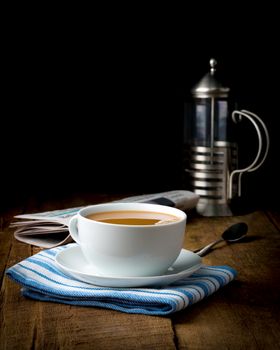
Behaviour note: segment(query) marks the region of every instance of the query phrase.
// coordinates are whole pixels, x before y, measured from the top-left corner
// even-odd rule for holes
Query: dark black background
[[[214,26],[212,21],[198,33],[199,22],[190,28],[170,26],[168,21],[152,29],[146,27],[145,22],[138,22],[133,31],[131,26],[114,26],[108,29],[106,25],[76,28],[74,23],[53,31],[52,22],[46,22],[42,27],[39,16],[35,25],[27,22],[20,26],[7,28],[7,47],[5,51],[7,79],[4,88],[4,107],[2,111],[1,144],[2,163],[1,178],[1,206],[8,207],[25,200],[29,196],[39,196],[43,198],[59,198],[73,193],[118,192],[152,192],[182,188],[187,185],[183,181],[182,152],[183,120],[184,102],[191,100],[189,92],[192,87],[209,69],[208,60],[214,56],[218,62],[218,70],[225,83],[231,87],[231,97],[241,107],[259,114],[267,125],[271,138],[271,147],[268,159],[260,170],[244,176],[244,195],[260,205],[279,204],[279,173],[278,169],[279,133],[279,54],[275,34],[277,29],[271,21],[264,29],[263,21],[246,22],[244,18],[229,23],[226,17]],[[241,151],[245,163],[253,158],[257,148],[255,132],[249,127],[244,126],[240,131]],[[186,21],[191,17],[189,12]]]

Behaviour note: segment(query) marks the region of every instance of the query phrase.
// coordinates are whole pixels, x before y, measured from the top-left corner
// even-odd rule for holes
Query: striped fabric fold
[[[13,280],[22,286],[22,294],[26,297],[38,300],[62,303],[74,305],[106,308],[128,313],[144,314],[149,315],[167,315],[182,310],[212,294],[222,287],[226,285],[236,277],[236,271],[232,268],[228,266],[209,266],[203,265],[200,269],[190,276],[180,280],[168,286],[160,288],[116,288],[100,287],[76,280],[63,273],[57,266],[54,259],[56,254],[71,245],[67,245],[58,247],[42,251],[7,269],[6,274]]]

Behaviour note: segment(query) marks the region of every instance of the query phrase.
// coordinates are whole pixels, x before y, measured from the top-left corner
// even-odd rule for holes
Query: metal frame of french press
[[[191,189],[201,197],[196,208],[199,214],[206,216],[229,216],[233,214],[230,206],[232,198],[236,196],[241,196],[241,180],[244,173],[257,170],[263,163],[267,156],[269,148],[269,135],[266,126],[259,116],[247,110],[236,110],[231,113],[231,117],[234,123],[240,122],[244,116],[252,123],[256,130],[258,138],[258,151],[256,157],[250,165],[242,169],[238,169],[238,147],[236,143],[228,140],[215,140],[215,101],[218,99],[227,99],[229,94],[230,89],[221,85],[215,78],[216,65],[217,63],[215,59],[210,59],[210,70],[192,90],[193,97],[196,99],[207,99],[211,105],[210,147],[205,145],[193,144],[189,146],[188,153],[188,159],[186,171],[189,174]]]

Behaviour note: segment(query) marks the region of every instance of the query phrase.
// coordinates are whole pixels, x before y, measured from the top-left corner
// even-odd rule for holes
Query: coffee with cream
[[[113,224],[126,225],[155,225],[160,224],[177,221],[180,219],[173,215],[165,213],[148,211],[124,210],[119,210],[117,211],[96,212],[86,216],[86,218],[96,221]]]

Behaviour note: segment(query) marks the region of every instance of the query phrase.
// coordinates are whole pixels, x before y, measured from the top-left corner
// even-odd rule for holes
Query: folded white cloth
[[[112,288],[95,286],[87,283],[76,280],[62,273],[56,264],[55,257],[58,252],[70,246],[70,244],[58,247],[42,251],[9,268],[6,273],[11,279],[22,285],[22,294],[27,297],[43,301],[49,301],[82,306],[102,307],[129,313],[134,313],[152,315],[164,315],[176,312],[185,308],[201,300],[217,291],[221,287],[227,284],[235,278],[237,273],[234,269],[228,266],[209,266],[203,265],[200,269],[190,276],[182,279],[171,285],[161,288]]]

